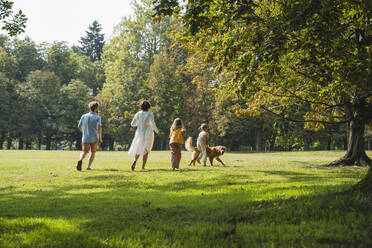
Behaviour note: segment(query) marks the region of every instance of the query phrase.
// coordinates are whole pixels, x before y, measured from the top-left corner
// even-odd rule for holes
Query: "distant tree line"
[[[0,149],[81,149],[81,135],[77,127],[80,116],[88,111],[87,106],[88,102],[94,99],[101,103],[100,113],[103,121],[104,142],[100,145],[102,150],[127,150],[133,136],[134,129],[129,126],[133,116],[138,110],[138,103],[144,99],[150,100],[157,125],[162,133],[168,134],[171,123],[177,117],[181,118],[184,122],[188,135],[196,138],[200,124],[205,122],[210,125],[211,144],[221,144],[234,151],[314,150],[347,149],[347,124],[336,125],[328,124],[318,127],[305,126],[307,122],[294,122],[290,119],[301,119],[307,106],[290,104],[287,118],[267,112],[253,114],[254,106],[246,112],[248,95],[241,98],[231,92],[229,83],[236,75],[231,71],[215,73],[220,61],[206,61],[210,51],[208,46],[200,46],[201,42],[196,39],[192,40],[183,36],[185,27],[173,16],[164,17],[154,21],[154,1],[145,0],[133,3],[134,11],[132,18],[126,18],[116,27],[114,36],[105,43],[100,24],[95,20],[81,39],[79,46],[69,47],[65,42],[55,42],[51,44],[37,44],[28,38],[21,40],[0,36]],[[166,135],[155,140],[154,149],[168,149],[168,139]],[[234,85],[235,89],[239,89],[240,85]],[[278,104],[274,98],[272,105]],[[366,139],[368,149],[370,139]]]

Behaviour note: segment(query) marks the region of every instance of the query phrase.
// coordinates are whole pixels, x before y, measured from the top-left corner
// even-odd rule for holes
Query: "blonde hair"
[[[183,127],[183,126],[182,122],[180,118],[176,118],[173,123],[170,129],[171,132],[178,129]]]

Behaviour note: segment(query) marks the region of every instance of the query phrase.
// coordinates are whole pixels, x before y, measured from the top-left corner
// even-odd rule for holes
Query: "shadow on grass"
[[[9,187],[4,187],[0,188],[0,192],[3,191],[13,190],[17,188],[13,186],[7,186]]]
[[[301,246],[324,245],[352,246],[354,241],[366,247],[372,243],[371,215],[372,207],[365,199],[350,195],[330,195],[326,197],[311,195],[291,198],[279,197],[266,201],[256,200],[258,194],[267,194],[278,195],[288,190],[308,191],[317,193],[336,192],[346,188],[342,185],[317,185],[318,180],[326,180],[313,173],[303,173],[291,171],[261,170],[257,172],[269,175],[285,177],[292,182],[298,181],[305,182],[312,185],[268,187],[269,181],[254,181],[246,175],[222,175],[209,182],[194,180],[186,180],[161,184],[153,184],[135,181],[132,175],[94,175],[84,178],[87,183],[82,185],[57,186],[47,191],[15,191],[10,188],[3,188],[0,200],[0,236],[13,231],[16,236],[23,232],[30,235],[35,245],[38,240],[43,240],[37,247],[120,247],[117,242],[123,247],[138,246],[172,246],[173,242],[182,241],[179,246],[199,247],[232,246],[244,247],[276,245],[283,246],[304,242]],[[61,219],[69,221],[76,221],[76,226],[71,230],[48,223],[47,219],[54,221]],[[291,233],[291,239],[281,238],[284,233]],[[5,238],[3,242],[12,242],[12,238]],[[31,223],[39,218],[42,224]],[[360,232],[354,232],[356,222]],[[23,221],[30,217],[31,222]],[[157,171],[169,171],[164,168]],[[314,234],[314,229],[321,233]],[[345,238],[346,233],[351,236]],[[308,240],[301,240],[305,236]],[[90,183],[97,181],[101,183]]]
[[[0,247],[69,247],[73,248],[86,247],[104,247],[100,239],[88,233],[84,233],[76,228],[72,230],[62,230],[54,225],[58,225],[58,221],[47,221],[36,219],[28,219],[16,220],[18,219],[8,220],[0,219],[0,236],[5,233],[11,234],[12,238],[7,240],[6,238],[0,238]],[[15,244],[19,245],[23,243],[23,245],[19,246],[14,246]]]

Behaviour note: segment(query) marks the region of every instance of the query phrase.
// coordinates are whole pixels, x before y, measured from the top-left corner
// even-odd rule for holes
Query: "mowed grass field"
[[[138,162],[136,172],[129,171],[132,159],[126,152],[98,152],[91,171],[78,172],[75,168],[79,152],[59,151],[0,151],[0,247],[144,247],[372,247],[372,200],[361,195],[333,194],[345,190],[363,178],[369,168],[353,167],[330,168],[318,166],[342,156],[343,152],[226,153],[221,159],[228,165],[222,168],[215,160],[215,167],[186,167],[191,154],[184,151],[180,171],[171,171],[169,151],[151,152],[146,170],[141,170]]]

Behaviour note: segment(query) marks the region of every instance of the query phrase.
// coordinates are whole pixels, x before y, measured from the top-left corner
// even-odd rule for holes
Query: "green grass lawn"
[[[352,167],[329,168],[316,166],[333,160],[341,156],[344,152],[321,152],[241,153],[228,153],[221,158],[228,166],[203,167],[199,165],[195,167],[186,167],[191,153],[184,152],[180,171],[170,171],[170,152],[151,152],[146,170],[140,170],[140,162],[135,172],[130,171],[131,157],[125,152],[98,152],[92,171],[77,172],[75,168],[79,152],[49,151],[0,151],[0,247],[181,247],[372,247],[372,204],[370,199],[362,196],[333,194],[347,189],[364,177],[368,168]]]

